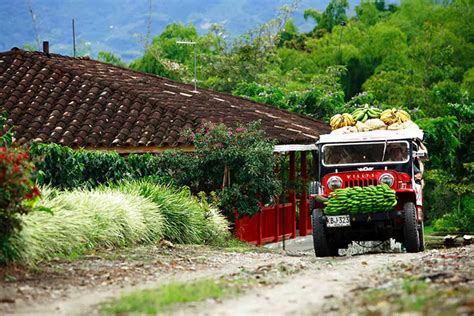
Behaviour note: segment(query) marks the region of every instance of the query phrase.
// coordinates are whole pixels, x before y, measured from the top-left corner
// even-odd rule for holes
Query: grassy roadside
[[[424,253],[422,257],[415,258],[408,262],[387,266],[372,275],[368,276],[365,280],[352,290],[350,295],[341,299],[336,298],[327,300],[323,309],[330,315],[343,315],[347,314],[362,315],[454,315],[474,315],[474,271],[472,267],[474,255],[474,246],[452,248],[429,250]]]
[[[219,277],[215,279],[206,278],[185,282],[171,282],[154,289],[148,289],[140,290],[125,294],[117,299],[102,304],[99,308],[99,312],[104,315],[143,314],[155,314],[172,310],[179,307],[185,307],[187,303],[222,299],[243,294],[248,290],[257,286],[270,286],[279,283],[284,279],[304,269],[304,266],[300,264],[281,263],[261,266],[251,270],[243,269],[236,273]]]
[[[174,282],[167,284],[155,289],[142,290],[123,295],[118,299],[103,306],[99,311],[105,315],[119,315],[128,313],[147,314],[155,314],[165,311],[178,304],[203,301],[208,299],[212,299],[216,300],[238,294],[244,291],[244,288],[250,285],[252,280],[244,279],[225,280],[221,279],[216,280],[210,279],[203,279],[187,283],[180,283]]]
[[[370,290],[363,294],[361,298],[360,305],[366,308],[366,314],[387,315],[405,313],[419,313],[423,315],[459,315],[464,313],[468,314],[473,311],[472,309],[474,302],[474,288],[467,286],[433,286],[431,282],[426,280],[421,280],[411,277],[406,277],[393,282],[392,286],[385,288],[379,288]]]

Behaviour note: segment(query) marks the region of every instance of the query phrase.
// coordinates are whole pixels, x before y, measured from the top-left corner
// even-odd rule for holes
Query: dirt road
[[[383,267],[389,265],[397,265],[408,262],[413,259],[422,256],[419,254],[377,254],[327,259],[318,259],[310,260],[305,270],[280,284],[270,288],[260,288],[243,296],[217,303],[200,304],[190,308],[184,308],[176,312],[177,315],[273,315],[310,315],[321,312],[326,298],[341,298],[348,294],[368,277]]]
[[[263,272],[283,266],[291,266],[292,272],[287,274],[269,274],[274,280],[248,288],[244,294],[219,301],[211,300],[179,306],[171,312],[176,315],[280,315],[293,314],[304,315],[320,314],[329,300],[337,302],[349,297],[357,290],[367,285],[367,281],[389,267],[406,266],[411,263],[415,265],[431,255],[431,252],[416,254],[373,254],[325,259],[315,258],[311,250],[301,244],[296,244],[296,251],[280,252],[274,249],[270,253],[249,251],[241,252],[231,252],[201,247],[177,247],[173,249],[146,249],[138,255],[134,252],[112,258],[99,254],[91,258],[70,262],[57,262],[50,266],[43,266],[42,270],[26,277],[18,273],[13,281],[6,282],[4,277],[1,286],[4,293],[0,293],[0,314],[87,315],[97,313],[98,304],[133,290],[158,287],[171,281],[186,281],[204,278],[216,278],[249,270],[247,277],[260,278]],[[474,250],[471,246],[466,252],[472,257]],[[12,300],[5,299],[6,295],[14,295]]]

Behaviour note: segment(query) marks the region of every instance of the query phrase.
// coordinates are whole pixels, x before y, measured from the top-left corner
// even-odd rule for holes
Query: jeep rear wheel
[[[326,228],[323,222],[323,213],[321,209],[314,209],[312,217],[313,241],[316,257],[320,257],[335,256],[337,255],[337,248],[329,244],[326,231]]]
[[[312,181],[309,185],[309,189],[308,191],[309,195],[317,194],[317,183],[316,181]],[[316,202],[314,198],[310,198],[310,215],[313,210],[314,210],[316,206]]]
[[[404,221],[405,219],[404,228],[404,243],[407,251],[412,253],[420,251],[420,237],[418,225],[416,217],[416,208],[414,202],[407,202],[404,206]]]
[[[425,245],[424,230],[424,226],[423,222],[422,222],[419,229],[420,248],[420,251],[424,251],[425,249]]]

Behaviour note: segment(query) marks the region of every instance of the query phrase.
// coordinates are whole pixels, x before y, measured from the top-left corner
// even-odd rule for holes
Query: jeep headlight
[[[342,187],[342,180],[340,177],[336,176],[332,176],[328,179],[327,184],[329,189],[333,191],[334,190]]]
[[[386,173],[381,175],[378,182],[380,183],[378,184],[385,184],[389,186],[391,188],[394,183],[394,179],[393,175]]]

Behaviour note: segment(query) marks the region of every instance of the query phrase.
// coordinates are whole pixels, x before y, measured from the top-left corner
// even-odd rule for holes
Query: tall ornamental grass
[[[122,182],[112,187],[100,187],[92,190],[78,189],[71,191],[62,191],[46,187],[42,189],[42,196],[37,206],[50,209],[51,212],[34,212],[23,216],[24,229],[13,237],[9,245],[12,251],[17,254],[16,261],[30,265],[62,255],[81,254],[90,249],[123,247],[143,243],[151,243],[163,238],[177,243],[210,244],[220,244],[229,236],[228,222],[217,209],[191,195],[188,189],[180,189],[159,185],[144,181],[134,181],[132,182]]]
[[[18,255],[17,261],[29,264],[33,264],[44,259],[49,259],[60,254],[68,255],[75,253],[81,253],[88,249],[107,247],[121,247],[141,243],[152,242],[161,238],[164,226],[164,221],[158,205],[138,194],[121,192],[117,190],[107,189],[93,191],[79,190],[60,192],[48,189],[39,203],[39,205],[50,209],[53,213],[35,212],[23,217],[24,229],[13,238],[11,245]]]
[[[218,210],[204,203],[200,203],[197,198],[192,196],[189,190],[185,188],[181,188],[177,189],[169,186],[157,184],[145,181],[121,182],[117,187],[124,192],[135,194],[139,194],[151,200],[159,206],[160,211],[164,218],[163,234],[166,239],[176,243],[195,244],[207,243],[216,244],[222,242],[229,235],[228,228],[228,222]]]

